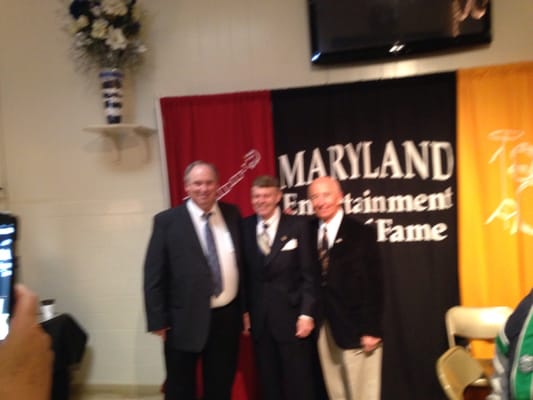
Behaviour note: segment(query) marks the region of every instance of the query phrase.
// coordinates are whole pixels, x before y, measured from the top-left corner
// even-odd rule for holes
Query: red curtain
[[[173,206],[181,203],[185,196],[183,181],[183,171],[190,162],[200,159],[215,164],[219,170],[222,189],[220,195],[223,201],[238,204],[244,216],[252,213],[250,202],[250,189],[253,179],[259,174],[275,174],[275,162],[270,91],[242,93],[181,97],[165,97],[160,100],[171,202]],[[233,400],[254,400],[258,398],[255,371],[250,337],[242,336],[238,370],[233,391]]]
[[[185,195],[183,183],[183,171],[190,162],[199,159],[213,163],[218,167],[220,174],[220,182],[232,188],[222,200],[239,205],[244,216],[251,213],[249,190],[254,177],[260,174],[275,174],[273,139],[272,116],[270,95],[268,91],[257,92],[181,97],[165,97],[160,100],[165,144],[171,202],[172,206],[181,203]]]

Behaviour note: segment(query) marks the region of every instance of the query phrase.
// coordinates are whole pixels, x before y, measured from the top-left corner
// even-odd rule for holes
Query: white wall
[[[19,250],[22,279],[44,298],[56,297],[59,311],[73,314],[90,335],[87,382],[97,384],[159,384],[164,376],[159,341],[144,332],[145,327],[142,302],[142,263],[151,225],[151,216],[166,206],[159,149],[159,135],[152,135],[146,143],[133,136],[120,143],[120,162],[109,139],[82,130],[89,125],[103,123],[97,78],[76,72],[69,56],[70,37],[61,29],[67,21],[62,1],[0,0],[0,145],[4,154],[0,170],[8,196],[0,206],[20,216],[21,231]],[[281,88],[396,77],[533,59],[532,32],[533,2],[526,0],[493,0],[493,41],[490,46],[479,50],[400,61],[326,68],[312,67],[310,63],[306,0],[139,0],[146,12],[144,26],[149,52],[141,70],[128,83],[130,121],[157,128],[155,105],[158,96],[214,93]]]

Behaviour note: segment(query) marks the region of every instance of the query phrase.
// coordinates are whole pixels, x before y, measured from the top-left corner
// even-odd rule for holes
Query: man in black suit
[[[237,207],[217,201],[218,173],[214,165],[201,161],[195,161],[187,167],[184,174],[185,189],[190,198],[184,204],[162,212],[155,216],[152,234],[147,251],[144,269],[144,289],[148,330],[164,339],[164,352],[166,369],[165,400],[195,400],[196,370],[197,359],[202,360],[204,400],[229,400],[236,368],[239,338],[242,326],[242,308],[239,304],[240,227],[241,217]]]
[[[318,219],[316,228],[319,251],[322,267],[321,290],[321,315],[323,319],[320,330],[318,349],[326,386],[330,400],[380,400],[382,347],[381,349],[383,296],[383,276],[375,231],[369,226],[361,223],[354,218],[344,214],[342,207],[343,195],[339,182],[333,178],[325,176],[315,179],[308,188],[308,196]]]
[[[247,303],[250,315],[251,329],[262,391],[263,400],[315,400],[313,380],[313,348],[314,344],[310,335],[314,328],[317,281],[319,269],[316,251],[311,232],[306,221],[299,217],[282,214],[278,206],[281,196],[279,181],[272,176],[260,176],[254,180],[251,190],[251,202],[256,214],[245,219],[243,225],[243,234]]]

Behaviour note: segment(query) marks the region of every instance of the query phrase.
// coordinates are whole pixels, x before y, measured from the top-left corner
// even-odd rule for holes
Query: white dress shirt
[[[211,296],[211,308],[221,307],[230,303],[236,297],[238,290],[239,277],[234,244],[231,236],[217,203],[216,202],[212,209],[208,211],[212,213],[209,222],[214,236],[221,272],[223,289],[218,297]],[[206,241],[204,233],[204,226],[206,221],[202,216],[206,213],[201,209],[190,199],[186,201],[186,205],[205,255],[207,251]]]
[[[257,236],[261,235],[264,230],[264,225],[265,223],[268,227],[266,230],[269,240],[269,244],[271,247],[276,234],[278,228],[281,212],[279,208],[276,208],[274,213],[268,220],[264,220],[260,217],[258,217],[258,221],[257,225],[256,234]]]
[[[320,249],[321,242],[322,238],[322,234],[324,226],[326,226],[327,232],[328,244],[328,248],[332,247],[334,243],[341,223],[344,215],[342,208],[337,211],[335,215],[327,224],[320,220],[319,225],[317,236],[317,242]]]

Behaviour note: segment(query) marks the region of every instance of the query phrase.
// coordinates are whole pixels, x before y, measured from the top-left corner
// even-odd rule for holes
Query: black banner
[[[455,134],[456,130],[456,89],[454,72],[410,78],[272,91],[272,96],[277,168],[284,190],[283,208],[291,207],[299,214],[313,214],[306,196],[307,185],[315,178],[324,175],[334,176],[340,181],[345,195],[343,204],[345,213],[356,215],[362,222],[374,225],[383,254],[386,292],[382,400],[423,400],[444,398],[435,374],[435,361],[447,348],[443,314],[449,307],[458,303],[457,250],[457,206]]]

